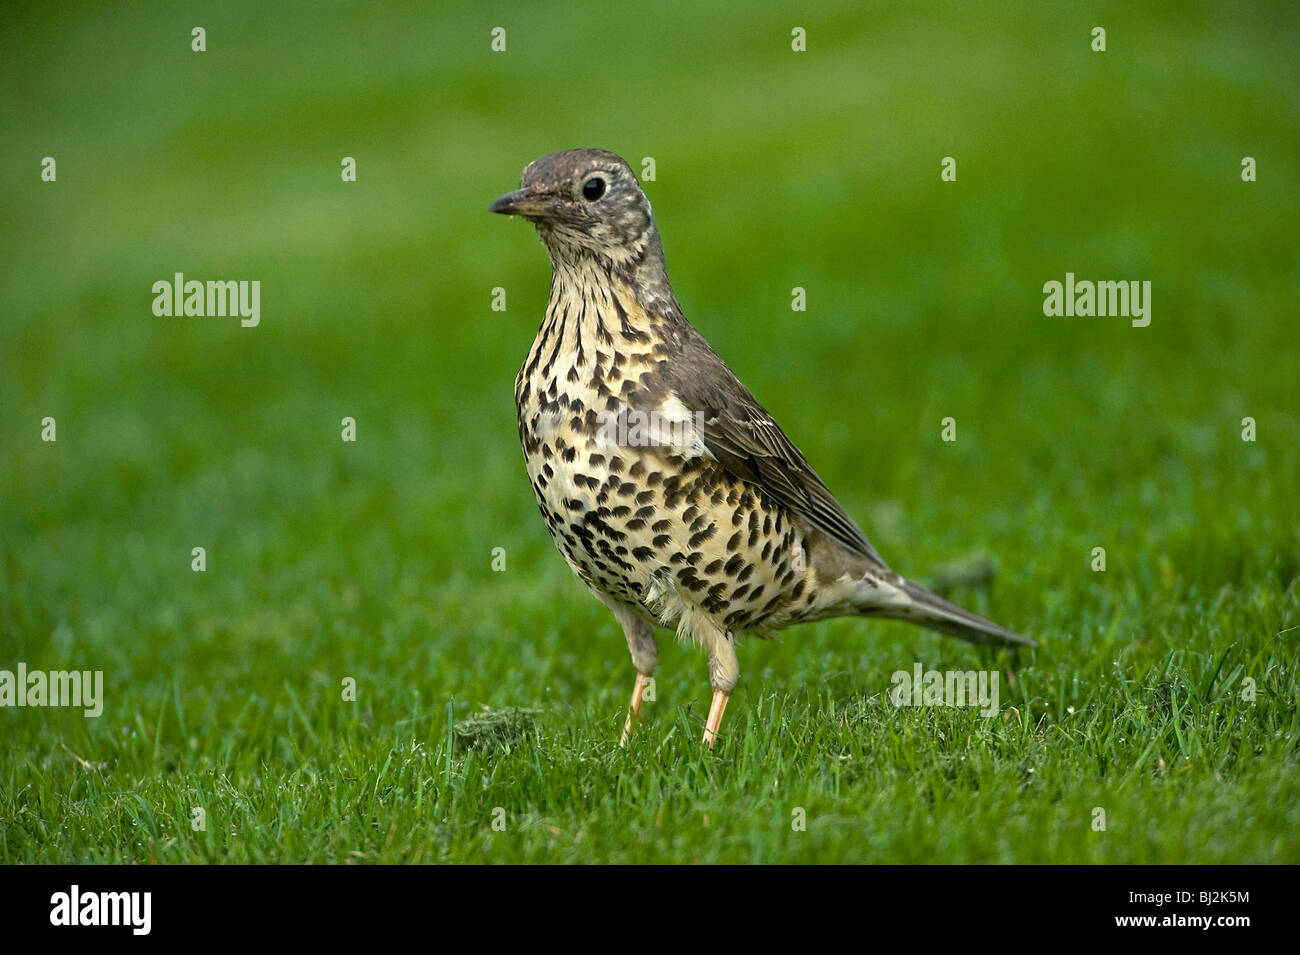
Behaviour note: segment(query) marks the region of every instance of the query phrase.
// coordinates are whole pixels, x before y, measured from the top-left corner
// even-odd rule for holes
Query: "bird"
[[[629,163],[611,151],[584,147],[544,155],[524,167],[519,188],[491,202],[490,211],[531,221],[550,258],[552,277],[545,315],[514,383],[518,431],[534,496],[557,548],[573,572],[621,625],[636,674],[620,742],[626,748],[658,661],[657,627],[669,630],[706,651],[712,695],[701,741],[712,751],[727,704],[741,676],[735,644],[742,636],[770,637],[792,625],[845,616],[897,619],[980,644],[1015,648],[1035,645],[1032,640],[956,605],[892,571],[787,435],[685,316],[667,276],[662,244],[650,203]]]

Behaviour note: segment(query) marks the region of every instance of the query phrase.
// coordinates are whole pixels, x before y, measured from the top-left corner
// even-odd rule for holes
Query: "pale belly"
[[[710,457],[676,453],[663,447],[637,447],[611,441],[608,433],[583,422],[576,428],[571,410],[539,412],[534,408],[525,419],[535,450],[525,456],[535,496],[557,546],[576,574],[594,589],[634,607],[661,626],[678,627],[684,616],[705,615],[719,630],[738,631],[801,618],[814,602],[812,579],[802,559],[802,532],[753,488],[734,478]]]

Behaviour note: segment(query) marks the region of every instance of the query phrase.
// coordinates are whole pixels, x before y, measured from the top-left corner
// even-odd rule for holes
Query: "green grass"
[[[1300,19],[1289,4],[1051,9],[1048,5],[820,6],[812,15],[769,2],[705,16],[697,3],[616,18],[602,5],[303,7],[267,14],[257,5],[5,12],[0,70],[0,669],[103,669],[107,701],[97,720],[66,709],[0,709],[0,862],[754,861],[1300,862],[1300,826],[1300,405],[1295,218],[1300,167]],[[579,144],[657,159],[654,201],[673,281],[687,313],[786,428],[893,567],[914,576],[978,553],[997,561],[994,583],[952,596],[1043,642],[1015,663],[902,625],[837,620],[746,643],[721,745],[711,756],[697,742],[709,695],[703,656],[664,637],[656,697],[629,751],[616,745],[633,673],[619,629],[557,557],[530,496],[517,442],[511,384],[544,309],[549,270],[532,230],[485,211],[535,155]],[[173,274],[262,281],[262,324],[152,316],[150,284]],[[917,663],[940,670],[1002,667],[1002,713],[892,707],[889,675]],[[1153,323],[1043,317],[1041,287],[1065,275],[1153,281]],[[808,53],[789,51],[791,26],[808,28]],[[358,157],[358,183],[338,179],[343,155]],[[508,53],[487,50],[495,25],[508,27]],[[207,27],[208,53],[189,52],[193,25]],[[1087,48],[1096,24],[1108,27],[1108,53]],[[357,443],[338,440],[342,416],[357,418]],[[807,288],[808,312],[790,312],[791,287]],[[939,158],[952,155],[959,180],[939,182]],[[38,180],[45,155],[58,159],[58,182]],[[1258,159],[1258,182],[1240,181],[1244,155]],[[57,418],[58,442],[39,440],[44,416]],[[943,417],[957,419],[958,441],[938,440]],[[207,548],[207,572],[190,571],[192,547]],[[495,286],[508,289],[507,312],[489,310]],[[1240,440],[1244,416],[1257,420],[1258,441]]]

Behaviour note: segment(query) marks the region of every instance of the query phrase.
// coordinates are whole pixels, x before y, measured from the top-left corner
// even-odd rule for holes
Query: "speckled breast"
[[[643,611],[661,625],[675,627],[686,612],[703,612],[727,632],[759,627],[775,615],[786,617],[802,608],[806,582],[798,558],[802,536],[778,507],[762,499],[760,491],[733,477],[702,449],[686,423],[679,430],[680,409],[633,409],[631,413],[664,412],[658,428],[630,428],[628,399],[642,375],[655,367],[654,351],[641,342],[598,341],[583,345],[559,320],[545,324],[515,382],[519,428],[529,476],[540,510],[560,551],[587,585]]]

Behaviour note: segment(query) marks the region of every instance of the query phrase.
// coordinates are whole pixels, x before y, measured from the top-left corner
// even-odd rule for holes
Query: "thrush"
[[[668,279],[652,208],[629,165],[612,151],[576,149],[545,155],[524,168],[520,188],[494,201],[490,210],[531,220],[549,254],[553,271],[546,316],[515,381],[518,428],[533,492],[556,546],[572,570],[620,623],[637,673],[621,741],[625,745],[659,657],[655,628],[669,628],[706,651],[713,694],[702,737],[711,749],[740,673],[735,646],[738,635],[770,636],[791,625],[847,615],[899,619],[981,644],[1032,647],[1033,641],[930,593],[891,570],[793,443],[684,315]]]

